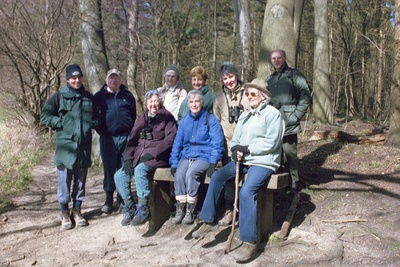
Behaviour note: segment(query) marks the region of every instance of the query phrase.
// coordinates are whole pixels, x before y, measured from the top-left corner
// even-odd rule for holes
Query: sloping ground
[[[301,193],[301,198],[293,220],[293,227],[286,241],[267,246],[248,266],[397,266],[400,259],[400,155],[399,150],[381,146],[363,146],[352,144],[343,144],[334,140],[308,141],[314,130],[321,129],[313,126],[313,129],[306,128],[305,134],[301,136],[299,153],[302,160],[301,169],[309,187]],[[201,240],[191,239],[191,233],[197,226],[174,226],[167,222],[155,235],[147,236],[147,225],[139,227],[123,227],[119,225],[122,215],[115,213],[111,215],[99,215],[99,209],[104,200],[101,174],[92,175],[87,184],[87,197],[83,207],[84,214],[89,220],[90,226],[66,231],[60,230],[60,219],[56,194],[56,176],[51,154],[44,164],[32,170],[33,182],[29,190],[22,195],[14,197],[15,209],[0,215],[0,266],[219,266],[233,266],[238,265],[232,257],[234,250],[228,255],[224,253],[230,228],[219,228]],[[275,196],[276,201],[274,223],[275,230],[279,231],[291,200],[280,193]],[[350,122],[344,130],[352,134],[367,134],[373,130],[375,126],[358,122]],[[234,246],[239,245],[235,239]]]

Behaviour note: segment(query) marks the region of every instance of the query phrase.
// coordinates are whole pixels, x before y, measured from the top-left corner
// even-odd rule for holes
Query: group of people
[[[48,98],[41,114],[41,122],[56,131],[56,149],[54,162],[57,167],[58,185],[57,194],[62,216],[62,229],[89,225],[81,213],[81,207],[85,194],[85,186],[87,171],[91,164],[92,128],[100,135],[100,150],[104,171],[105,202],[100,211],[108,214],[113,211],[114,194],[117,190],[117,200],[124,208],[121,225],[141,225],[151,218],[149,209],[150,177],[157,168],[169,167],[174,178],[175,216],[171,219],[172,224],[193,224],[196,218],[199,188],[205,175],[212,177],[199,215],[202,226],[191,235],[195,238],[203,237],[210,231],[217,218],[217,209],[222,193],[226,211],[217,224],[229,226],[233,222],[236,164],[240,164],[240,174],[248,174],[239,193],[239,217],[240,239],[244,244],[236,251],[237,261],[244,261],[252,257],[256,251],[257,229],[257,190],[283,165],[291,175],[292,185],[287,192],[292,194],[301,190],[297,168],[297,134],[300,130],[300,122],[311,102],[310,90],[303,74],[287,65],[285,51],[275,49],[271,54],[271,61],[275,71],[265,80],[258,78],[249,83],[242,83],[238,70],[232,62],[225,62],[220,65],[219,72],[223,88],[216,95],[206,86],[207,74],[203,67],[197,66],[190,71],[192,90],[188,92],[179,82],[179,71],[175,65],[167,66],[163,74],[165,83],[162,87],[146,92],[144,98],[145,110],[140,116],[136,116],[136,101],[131,92],[122,83],[121,73],[114,68],[108,72],[103,87],[93,96],[82,85],[83,74],[78,64],[69,65],[66,69],[67,84]],[[135,180],[137,198],[132,197],[131,184],[133,176]],[[219,160],[223,166],[216,170]],[[68,205],[72,198],[72,210]]]

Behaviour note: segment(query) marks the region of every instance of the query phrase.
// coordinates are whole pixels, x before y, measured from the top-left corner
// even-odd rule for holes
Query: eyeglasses
[[[249,92],[245,92],[245,96],[248,97],[250,96],[253,97],[259,96],[259,94],[254,92],[250,92],[249,94]]]

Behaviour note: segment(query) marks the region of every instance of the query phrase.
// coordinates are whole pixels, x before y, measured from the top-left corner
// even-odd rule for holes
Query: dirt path
[[[100,175],[91,176],[87,183],[87,197],[83,207],[83,213],[90,223],[88,227],[64,231],[60,229],[60,216],[56,194],[56,176],[51,154],[43,164],[32,169],[33,182],[28,191],[21,195],[14,197],[15,209],[0,215],[0,266],[233,266],[237,265],[231,254],[224,254],[230,228],[221,228],[201,240],[193,240],[190,234],[196,226],[173,226],[168,222],[153,236],[145,237],[147,225],[139,227],[120,227],[121,214],[99,215],[99,209],[103,201],[103,193]],[[288,240],[282,243],[268,246],[247,266],[398,266],[400,258],[400,196],[399,175],[381,179],[379,185],[374,185],[378,180],[363,179],[356,182],[350,174],[335,172],[335,179],[324,183],[311,185],[311,189],[302,192],[299,207],[294,218],[295,227],[291,230]],[[280,195],[276,195],[282,202],[275,207],[275,223],[274,228],[278,231],[286,212]]]

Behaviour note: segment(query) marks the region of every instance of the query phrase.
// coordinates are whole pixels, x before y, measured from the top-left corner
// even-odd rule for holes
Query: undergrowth
[[[31,168],[39,163],[50,151],[51,141],[44,135],[40,133],[37,129],[14,125],[9,127],[5,122],[0,122],[0,198],[0,212],[11,207],[12,203],[7,197],[13,194],[20,192],[27,188],[30,183],[30,174]]]

